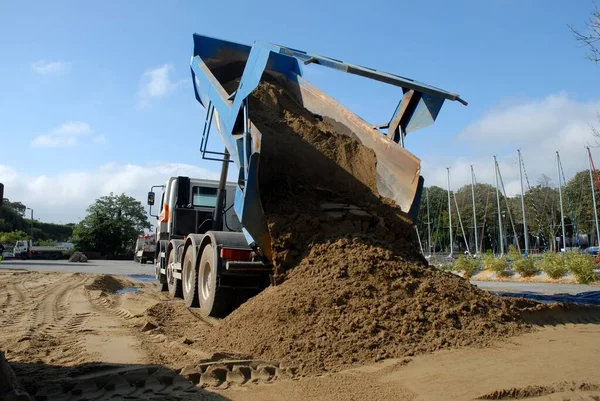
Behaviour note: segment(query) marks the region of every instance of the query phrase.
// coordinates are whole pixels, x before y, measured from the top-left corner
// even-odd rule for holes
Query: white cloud
[[[491,110],[482,117],[469,125],[458,136],[459,143],[464,146],[461,151],[450,154],[439,154],[421,155],[423,166],[423,174],[428,185],[436,185],[446,189],[446,166],[451,168],[451,187],[455,189],[470,182],[470,165],[474,164],[475,174],[478,182],[485,182],[494,185],[494,174],[493,155],[497,155],[503,179],[508,195],[520,194],[520,182],[517,149],[521,150],[530,184],[534,186],[542,174],[549,176],[555,186],[558,182],[556,163],[556,151],[559,151],[565,177],[567,181],[577,172],[588,168],[585,145],[596,146],[596,139],[592,136],[590,126],[600,124],[596,116],[600,109],[600,100],[582,102],[575,100],[564,93],[558,93],[541,99],[509,101]],[[600,151],[592,148],[592,156],[600,162]]]
[[[65,147],[72,147],[80,144],[82,140],[86,140],[88,139],[97,144],[105,143],[106,139],[104,135],[96,134],[88,123],[76,121],[65,123],[47,133],[38,136],[32,141],[31,146],[36,147],[58,148]]]
[[[34,209],[34,217],[42,221],[63,223],[76,222],[85,216],[87,207],[100,197],[112,192],[116,194],[124,193],[137,199],[146,206],[146,195],[152,185],[164,184],[169,177],[178,175],[211,179],[218,179],[220,174],[192,165],[169,163],[158,163],[145,166],[129,164],[128,165],[108,164],[89,171],[71,171],[51,176],[26,174],[8,166],[0,165],[0,175],[5,186],[4,196],[12,201],[19,201]],[[161,195],[158,191],[157,197]]]
[[[32,70],[37,73],[43,75],[59,75],[64,74],[69,72],[71,68],[71,62],[61,61],[49,62],[45,60],[40,60],[31,64]]]
[[[173,66],[170,64],[166,64],[146,71],[142,74],[140,86],[138,93],[138,98],[140,106],[147,106],[151,99],[161,98],[167,95],[173,91],[179,86],[185,82],[184,80],[173,82],[170,75],[173,70]]]

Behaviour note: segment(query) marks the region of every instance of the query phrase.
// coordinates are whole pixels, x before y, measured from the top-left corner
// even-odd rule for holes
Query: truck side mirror
[[[151,206],[154,205],[155,199],[155,193],[153,192],[148,192],[147,200],[147,204]]]

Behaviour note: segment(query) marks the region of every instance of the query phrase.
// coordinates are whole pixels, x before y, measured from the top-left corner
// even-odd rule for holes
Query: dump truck
[[[449,100],[467,104],[459,95],[400,76],[258,40],[250,46],[194,33],[190,68],[195,97],[206,112],[200,146],[201,158],[221,162],[221,174],[218,183],[183,177],[172,177],[164,188],[157,231],[156,277],[162,290],[168,290],[173,297],[183,296],[187,307],[199,307],[204,315],[217,316],[228,312],[233,306],[236,290],[267,287],[273,254],[270,235],[258,185],[262,135],[250,118],[248,98],[267,74],[277,78],[306,110],[347,127],[358,142],[374,151],[377,161],[377,190],[381,196],[391,199],[414,220],[418,212],[424,180],[421,175],[420,160],[405,149],[405,137],[409,133],[433,124],[444,102]],[[389,121],[378,125],[370,124],[305,79],[303,75],[303,65],[314,64],[371,79],[398,87],[400,99]],[[224,146],[224,151],[207,149],[210,133],[216,131]],[[194,206],[194,195],[210,191],[211,205]],[[234,168],[235,183],[227,182],[230,165]],[[155,195],[150,191],[147,202],[153,205]],[[238,224],[224,224],[228,219],[237,220]],[[231,82],[238,82],[232,90]]]
[[[147,234],[139,235],[136,240],[134,256],[134,261],[142,264],[146,264],[149,260],[152,264],[154,261],[156,246],[156,240],[154,236]]]

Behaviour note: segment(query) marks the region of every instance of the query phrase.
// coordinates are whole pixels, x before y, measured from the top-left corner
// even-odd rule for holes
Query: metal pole
[[[475,196],[474,185],[475,185],[473,165],[471,165],[471,171],[472,189],[472,193],[473,215],[474,232],[475,248],[475,255],[476,257],[479,253],[478,241],[477,228],[476,207],[475,202]]]
[[[456,196],[454,196],[454,201],[457,212],[457,216],[459,221],[460,227],[463,235],[463,239],[466,247],[467,253],[467,254],[471,255],[468,242],[466,236],[462,222],[462,220],[458,206]]]
[[[496,156],[494,156],[495,181],[496,186],[497,208],[498,212],[499,232],[499,243],[500,247],[499,250],[500,252],[499,257],[502,257],[504,252],[504,243],[503,236],[501,211],[500,202],[500,197],[498,181],[498,166]]]
[[[33,212],[34,212],[32,208],[27,207],[26,210],[30,210],[31,212],[31,218],[30,235],[30,239],[32,245],[33,243]]]
[[[217,193],[217,199],[216,206],[213,212],[212,230],[222,230],[223,224],[223,215],[224,205],[226,197],[226,181],[227,179],[230,155],[226,147],[224,153],[224,157],[222,163],[221,173]]]
[[[429,192],[429,188],[426,188],[426,196],[427,212],[427,216],[428,242],[428,253],[430,257],[432,252],[431,241],[431,230],[430,226],[431,222],[430,217],[430,213]]]
[[[450,252],[449,257],[452,258],[453,256],[453,244],[452,229],[451,208],[450,184],[450,177],[449,168],[447,168],[447,179],[448,199],[448,203],[449,223],[450,245]]]
[[[416,225],[414,225],[414,227],[418,240],[421,252],[423,256],[425,256],[423,250],[422,244],[418,229]]]
[[[524,253],[527,257],[529,249],[528,234],[526,220],[524,197],[523,175],[522,174],[522,161],[520,149],[518,150],[519,162],[520,179],[521,187],[521,195],[522,211],[523,223],[524,237],[525,251]]]
[[[600,245],[600,233],[598,219],[596,204],[594,184],[592,170],[593,169],[592,164],[592,159],[590,149],[588,145],[587,149],[588,155],[589,171],[591,187],[593,204],[594,219],[596,231],[597,239],[597,245]]]
[[[560,209],[561,217],[562,239],[565,251],[566,253],[566,238],[564,220],[563,204],[562,197],[562,185],[560,171],[560,158],[559,153],[560,152],[556,151],[557,163],[557,171],[558,179],[559,195]],[[559,244],[559,253],[560,251],[560,242]]]

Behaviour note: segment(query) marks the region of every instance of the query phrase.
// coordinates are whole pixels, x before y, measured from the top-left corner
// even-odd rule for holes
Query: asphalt
[[[91,260],[85,263],[77,263],[66,260],[60,260],[56,261],[50,260],[14,260],[11,259],[0,262],[0,270],[9,269],[38,271],[43,272],[59,272],[82,273],[108,274],[117,275],[154,275],[154,270],[153,265],[148,263],[144,265],[131,261],[97,260]]]
[[[600,305],[600,286],[593,285],[547,283],[513,282],[483,281],[472,280],[471,283],[481,288],[503,296],[521,296],[545,302],[561,301]],[[154,275],[153,264],[142,264],[132,261],[91,260],[86,263],[73,263],[66,260],[55,261],[37,260],[9,260],[0,261],[0,270],[25,270],[47,272],[61,272],[107,274],[124,276],[145,281],[152,281]]]

